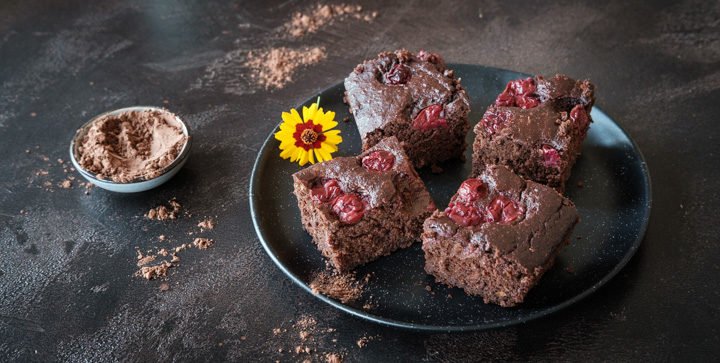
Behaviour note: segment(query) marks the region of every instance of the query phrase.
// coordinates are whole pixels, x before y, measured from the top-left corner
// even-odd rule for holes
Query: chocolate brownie
[[[452,70],[446,68],[444,61],[438,54],[421,51],[415,55],[405,50],[380,53],[376,59],[368,60],[357,66],[345,80],[345,99],[355,119],[363,144],[363,150],[369,149],[385,137],[395,136],[404,143],[408,154],[417,168],[428,166],[453,158],[462,158],[466,146],[465,137],[469,129],[467,117],[470,109],[468,96]]]
[[[510,307],[522,302],[528,292],[551,266],[562,247],[567,244],[579,216],[572,202],[548,186],[525,180],[503,166],[489,166],[476,178],[471,178],[463,182],[445,211],[437,211],[425,221],[422,237],[426,272],[435,276],[437,281],[464,289],[469,294],[482,296],[485,302]]]
[[[587,80],[577,81],[563,75],[556,75],[549,79],[539,76],[511,81],[497,98],[493,105],[489,106],[482,119],[474,128],[476,136],[473,146],[473,175],[477,175],[486,165],[497,164],[505,165],[521,176],[550,186],[562,192],[580,151],[591,121],[590,113],[594,102],[594,85]]]
[[[340,157],[309,167],[294,174],[294,193],[297,198],[303,225],[321,252],[338,271],[348,271],[359,265],[369,262],[419,241],[423,222],[436,208],[424,184],[417,174],[398,140],[391,136],[356,157]]]

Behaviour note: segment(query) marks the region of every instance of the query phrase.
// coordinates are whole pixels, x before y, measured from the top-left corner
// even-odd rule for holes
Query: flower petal
[[[280,157],[283,159],[287,159],[290,158],[295,150],[293,148],[289,148],[284,150],[280,153]]]
[[[282,120],[287,124],[291,126],[293,126],[297,124],[302,122],[298,113],[296,109],[291,109],[291,112],[283,112],[282,115]]]
[[[316,149],[315,152],[320,155],[322,155],[322,158],[326,161],[331,160],[332,158],[332,156],[327,152],[321,149]]]
[[[299,159],[299,165],[302,166],[303,166],[308,163],[309,159],[308,156],[308,152],[303,149],[300,149],[301,151]]]
[[[311,148],[308,152],[309,160],[310,164],[315,164],[314,155],[314,150],[312,149]]]
[[[325,116],[319,119],[320,124],[323,126],[323,131],[328,131],[332,129],[338,125],[338,122],[334,121],[334,119],[335,113],[331,111],[327,113],[326,112]]]
[[[342,137],[341,137],[337,135],[331,135],[325,134],[326,138],[325,143],[336,145],[342,142]]]
[[[317,110],[318,106],[316,103],[312,103],[310,107],[303,106],[302,112],[303,114],[303,122],[307,122],[308,120],[312,120]]]
[[[328,144],[330,143],[323,142],[321,145],[321,150],[329,153],[336,152],[338,149],[336,145]]]
[[[291,159],[291,162],[296,162],[300,157],[302,151],[305,151],[301,148],[295,148],[293,151]]]

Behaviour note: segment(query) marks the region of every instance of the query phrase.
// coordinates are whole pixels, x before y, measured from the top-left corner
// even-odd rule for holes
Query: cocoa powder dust
[[[171,112],[158,110],[142,110],[104,116],[94,121],[79,141],[77,151],[79,164],[87,171],[94,174],[97,178],[122,183],[148,179],[158,176],[177,158],[188,138],[184,133],[181,124]]]
[[[245,65],[250,69],[252,79],[260,85],[267,89],[281,89],[288,83],[293,81],[293,77],[299,68],[314,64],[319,62],[327,57],[327,55],[324,47],[309,47],[301,49],[292,49],[284,47],[249,51]]]

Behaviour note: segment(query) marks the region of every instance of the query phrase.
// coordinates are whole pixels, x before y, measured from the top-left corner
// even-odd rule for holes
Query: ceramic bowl
[[[71,143],[69,152],[72,163],[78,172],[88,181],[96,186],[110,191],[122,193],[135,193],[149,190],[159,186],[167,181],[171,178],[183,167],[187,160],[191,149],[192,139],[188,127],[179,117],[175,116],[175,120],[181,125],[183,132],[188,139],[175,160],[161,171],[159,175],[150,179],[141,178],[125,183],[121,183],[98,178],[92,173],[84,169],[78,162],[79,158],[78,149],[79,140],[83,137],[91,125],[98,119],[107,115],[114,115],[132,111],[150,111],[155,110],[165,112],[170,112],[159,107],[147,106],[134,106],[110,111],[96,116],[78,129]]]

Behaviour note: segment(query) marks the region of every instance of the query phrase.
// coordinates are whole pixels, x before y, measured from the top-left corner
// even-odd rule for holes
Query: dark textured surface
[[[272,328],[289,326],[305,313],[316,316],[321,327],[334,327],[334,332],[315,336],[311,345],[315,361],[328,351],[342,352],[348,361],[393,360],[541,359],[710,360],[720,354],[718,225],[720,145],[717,117],[720,112],[720,6],[717,2],[697,1],[637,3],[562,2],[537,4],[490,2],[482,4],[408,1],[382,10],[378,1],[365,6],[382,12],[373,24],[351,21],[338,23],[300,40],[283,39],[277,29],[302,3],[152,2],[19,1],[0,4],[0,149],[3,169],[0,184],[0,360],[205,360],[218,359],[302,360],[305,356],[288,353],[300,339],[292,330],[274,337]],[[482,64],[547,75],[560,71],[576,77],[590,77],[598,88],[597,104],[631,133],[646,156],[654,182],[653,214],[644,244],[629,265],[604,288],[578,304],[548,318],[515,327],[468,334],[413,334],[360,321],[321,303],[291,283],[265,255],[251,227],[247,199],[249,173],[259,146],[279,120],[280,112],[341,79],[362,59],[398,46],[433,48],[452,62]],[[139,104],[164,103],[192,125],[196,139],[190,161],[177,177],[157,190],[126,197],[95,190],[86,196],[79,188],[44,190],[43,181],[59,182],[64,176],[59,166],[48,167],[39,155],[67,159],[67,147],[75,129],[91,116],[110,109]],[[159,293],[159,282],[133,279],[135,246],[150,247],[160,232],[181,243],[203,215],[217,215],[216,246],[207,251],[191,251],[170,277],[171,291]],[[281,91],[269,92],[254,87],[241,63],[247,50],[268,45],[300,46],[309,44],[327,46],[329,58],[296,77],[296,81]],[[194,216],[162,224],[143,220],[142,213],[175,195]],[[362,336],[373,337],[363,349],[354,344]],[[38,169],[48,169],[48,176],[35,176]]]

